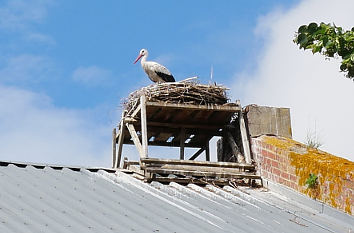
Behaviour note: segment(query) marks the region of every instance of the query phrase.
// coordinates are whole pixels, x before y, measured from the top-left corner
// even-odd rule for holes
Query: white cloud
[[[32,23],[41,23],[47,14],[47,8],[54,2],[50,0],[21,0],[11,1],[11,0],[5,2],[0,8],[0,28],[11,30],[22,30],[26,29]]]
[[[87,111],[82,111],[59,108],[54,106],[48,96],[17,88],[0,86],[0,160],[5,161],[24,161],[44,163],[50,163],[70,165],[97,166],[102,166],[109,167],[111,159],[110,154],[111,145],[110,138],[110,126],[106,125],[99,125],[87,118]]]
[[[49,7],[54,6],[54,0],[9,0],[3,2],[0,6],[0,27],[1,31],[5,32],[20,33],[24,39],[33,42],[45,43],[49,45],[55,45],[55,40],[51,36],[47,35],[37,32],[34,26],[38,24],[44,23],[47,16]]]
[[[111,72],[108,70],[95,66],[90,66],[88,67],[79,67],[73,72],[72,77],[74,81],[81,83],[87,86],[102,86],[107,85],[112,76]]]
[[[55,71],[55,66],[48,57],[34,55],[28,54],[23,54],[21,55],[15,56],[7,58],[3,65],[0,64],[0,83],[14,83],[18,84],[31,82],[37,82],[41,80],[45,79],[49,77],[53,78]]]
[[[235,75],[237,80],[233,89],[236,97],[241,98],[243,105],[254,103],[261,105],[268,105],[290,107],[292,120],[293,134],[294,138],[299,141],[304,141],[308,130],[314,131],[315,126],[323,145],[322,149],[339,156],[354,160],[354,148],[352,143],[354,128],[353,120],[354,116],[353,100],[354,96],[354,83],[339,72],[339,60],[326,60],[320,55],[314,55],[309,51],[299,50],[297,46],[292,42],[294,33],[300,25],[312,22],[332,22],[349,30],[353,26],[354,18],[352,11],[354,7],[354,2],[350,0],[333,1],[329,0],[310,0],[302,2],[289,11],[283,12],[278,10],[260,19],[256,31],[256,36],[263,36],[266,43],[264,49],[258,58],[258,70]]]

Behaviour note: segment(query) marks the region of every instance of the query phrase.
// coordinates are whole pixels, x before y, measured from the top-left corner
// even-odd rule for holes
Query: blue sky
[[[246,76],[250,81],[255,79],[255,74],[261,70],[263,58],[267,56],[271,42],[277,32],[272,25],[280,22],[308,2],[318,6],[318,0],[300,1],[293,0],[243,1],[189,1],[123,1],[109,0],[105,1],[33,0],[1,0],[0,5],[0,89],[0,150],[0,159],[7,160],[110,166],[110,132],[119,119],[122,100],[133,90],[150,84],[150,80],[146,77],[139,64],[132,65],[141,48],[147,48],[149,52],[149,59],[161,62],[172,72],[177,80],[197,75],[203,84],[209,81],[210,69],[213,65],[214,81],[238,89]],[[231,91],[231,96],[246,104],[263,99],[261,95],[258,100],[248,96],[242,91]],[[287,45],[297,51],[291,40],[300,22],[293,26],[286,41]],[[269,101],[269,104],[288,106],[288,104]],[[14,142],[19,140],[24,142],[23,148]]]
[[[34,76],[19,82],[19,78],[1,78],[2,83],[9,84],[44,93],[51,97],[55,105],[71,108],[90,108],[104,103],[113,106],[118,105],[117,101],[136,88],[150,83],[139,66],[131,64],[142,47],[147,48],[150,52],[150,58],[160,60],[180,79],[196,75],[204,82],[208,79],[211,65],[214,65],[214,74],[218,82],[230,84],[230,78],[236,70],[252,67],[252,62],[263,42],[254,38],[253,32],[258,17],[277,7],[287,7],[295,1],[251,1],[247,3],[240,1],[225,1],[223,5],[217,2],[193,1],[180,1],[173,3],[169,1],[107,1],[103,2],[93,1],[53,1],[5,1],[0,5],[4,8],[14,5],[12,15],[19,18],[17,22],[9,22],[9,26],[2,27],[0,40],[1,66],[7,66],[9,58],[27,55],[34,59],[40,59],[34,65],[42,67],[27,67]],[[73,75],[78,68],[86,71],[83,76],[94,75],[90,78],[73,79]],[[17,5],[22,5],[23,9],[16,10]]]

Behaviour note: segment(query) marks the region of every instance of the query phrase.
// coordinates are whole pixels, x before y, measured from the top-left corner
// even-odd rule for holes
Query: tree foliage
[[[311,23],[308,25],[303,25],[299,27],[294,39],[294,43],[298,44],[301,49],[311,49],[313,54],[320,53],[327,57],[327,58],[340,57],[342,58],[340,69],[341,71],[346,73],[346,77],[354,80],[354,27],[349,31],[344,31],[341,27],[337,27],[336,25],[321,23],[319,25],[316,23]]]

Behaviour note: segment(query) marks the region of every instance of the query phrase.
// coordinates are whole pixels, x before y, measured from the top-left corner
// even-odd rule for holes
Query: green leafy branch
[[[294,39],[294,43],[298,44],[301,49],[311,49],[313,54],[320,53],[329,58],[338,57],[336,56],[343,58],[340,66],[340,70],[346,73],[346,78],[354,79],[354,27],[349,31],[345,31],[340,27],[334,26],[336,25],[326,24],[322,22],[319,26],[317,23],[311,23],[308,25],[303,25],[299,27]]]

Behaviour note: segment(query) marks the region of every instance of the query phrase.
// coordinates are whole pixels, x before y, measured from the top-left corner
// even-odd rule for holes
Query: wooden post
[[[239,121],[241,134],[243,150],[244,152],[245,161],[247,164],[251,164],[252,160],[251,159],[251,155],[250,148],[247,131],[246,128],[245,123],[242,112],[242,107],[239,113]]]
[[[145,158],[144,155],[143,149],[138,136],[133,125],[128,123],[126,123],[126,127],[127,127],[129,132],[136,147],[139,153],[140,157],[141,158]]]
[[[205,148],[206,161],[210,161],[210,151],[209,144],[209,140],[207,140]]]
[[[180,137],[180,160],[184,160],[184,156],[185,140],[185,128],[181,128]]]
[[[147,129],[147,124],[146,105],[146,99],[145,95],[143,95],[140,97],[141,115],[141,123],[142,141],[142,158],[147,158],[148,156],[148,148]]]
[[[120,167],[122,151],[123,144],[124,140],[125,132],[124,117],[122,117],[119,127],[118,144],[118,148],[115,161],[114,168],[118,168]]]
[[[236,156],[238,164],[239,163],[244,163],[245,161],[245,159],[243,155],[241,154],[239,149],[231,133],[229,132],[226,133],[229,144],[230,144],[233,155]]]
[[[116,168],[115,165],[116,161],[115,163],[116,157],[116,128],[114,128],[112,132],[112,168]]]

